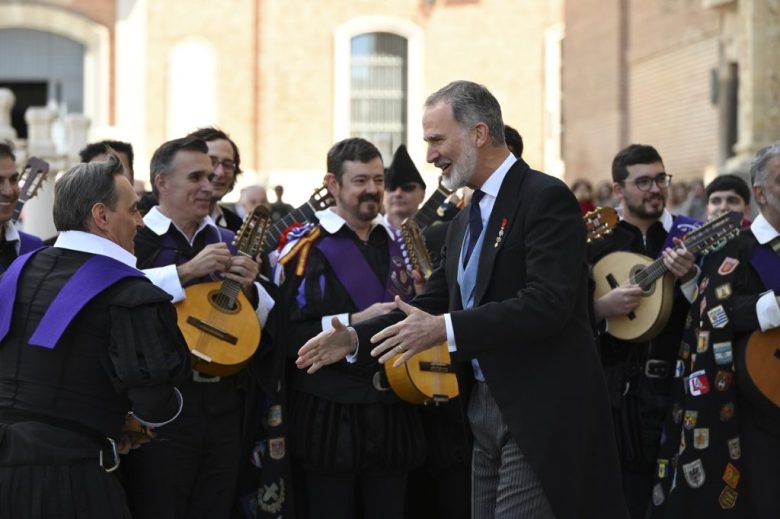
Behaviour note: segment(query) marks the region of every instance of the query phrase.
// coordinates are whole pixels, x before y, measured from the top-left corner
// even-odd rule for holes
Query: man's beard
[[[636,205],[631,204],[626,198],[626,207],[630,213],[642,219],[650,220],[659,218],[663,213],[665,206],[665,201],[662,196],[661,199],[663,202],[660,207],[657,211],[650,211],[646,210],[644,206],[645,202],[644,199],[640,204]]]
[[[364,193],[358,197],[358,202],[355,206],[351,208],[345,203],[343,199],[340,200],[341,204],[340,205],[346,209],[358,219],[362,221],[372,221],[377,215],[381,207],[381,198],[378,194]],[[361,209],[362,203],[369,201],[376,202],[376,209],[368,210],[370,209]]]
[[[448,190],[452,191],[466,186],[473,175],[476,165],[476,148],[467,144],[463,148],[460,160],[456,163],[452,162],[452,171],[449,177],[444,177],[441,184]]]

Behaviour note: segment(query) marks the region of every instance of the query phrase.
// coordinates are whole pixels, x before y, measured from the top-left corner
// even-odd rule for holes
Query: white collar
[[[114,242],[95,234],[74,230],[60,232],[54,246],[55,247],[110,257],[130,267],[136,268],[136,257],[132,254]]]
[[[172,225],[189,241],[186,234],[167,216],[160,211],[158,206],[154,206],[144,217],[144,223],[151,231],[160,236],[166,234]],[[211,226],[218,230],[216,225],[210,216],[206,216],[201,222],[193,235],[193,239],[207,226]]]
[[[761,213],[752,223],[750,227],[759,244],[766,244],[774,238],[780,235],[780,232],[771,225]]]
[[[496,198],[505,177],[507,173],[517,160],[517,159],[512,153],[508,153],[508,155],[499,167],[490,175],[479,189],[481,191],[486,195]]]
[[[321,227],[331,234],[335,234],[344,226],[348,223],[332,209],[334,208],[328,208],[324,210],[315,212],[315,215],[318,219]],[[382,214],[378,214],[371,222],[371,230],[373,231],[374,227],[378,225],[382,226],[386,231],[388,235],[391,239],[395,239],[392,229]]]
[[[20,236],[18,230],[9,219],[4,225],[5,240],[8,242],[20,241]]]
[[[20,252],[21,248],[21,238],[18,230],[14,224],[9,220],[4,224],[5,241],[9,243],[14,243],[17,256]]]

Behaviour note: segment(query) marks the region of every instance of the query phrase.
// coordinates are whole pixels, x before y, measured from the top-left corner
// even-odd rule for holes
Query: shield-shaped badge
[[[709,347],[709,335],[710,335],[709,331],[701,331],[698,333],[697,344],[697,353],[701,353],[706,352]]]
[[[718,329],[723,328],[728,324],[729,320],[724,308],[722,305],[719,305],[707,311],[707,315],[713,327]]]
[[[733,357],[732,346],[731,342],[721,342],[713,344],[713,351],[716,365],[730,365],[733,361]]]
[[[695,428],[693,434],[693,444],[694,448],[699,450],[706,449],[709,445],[709,440],[710,436],[709,432],[709,428]]]
[[[720,420],[725,422],[729,420],[733,417],[735,408],[733,403],[729,402],[722,405],[719,412]]]
[[[698,411],[694,410],[685,410],[684,419],[684,427],[689,430],[692,430],[695,426],[697,422],[698,415]]]
[[[732,292],[731,287],[729,282],[724,284],[720,285],[715,288],[715,292],[716,298],[720,301],[726,300],[731,296]]]
[[[691,488],[700,488],[704,484],[706,477],[702,461],[699,458],[682,466],[683,471],[686,481]]]
[[[268,440],[269,450],[269,454],[272,459],[278,460],[282,459],[285,455],[285,437],[279,437],[277,438],[273,438]]]
[[[733,380],[734,376],[733,372],[728,371],[724,370],[718,370],[715,380],[715,386],[717,390],[722,392],[728,390]]]
[[[727,441],[729,451],[729,455],[732,460],[738,460],[741,456],[740,438],[738,436]]]
[[[730,257],[726,257],[723,261],[718,270],[718,275],[724,276],[729,274],[739,265],[739,260]]]
[[[730,509],[734,508],[737,500],[738,494],[735,490],[725,485],[719,497],[719,505],[724,509]]]

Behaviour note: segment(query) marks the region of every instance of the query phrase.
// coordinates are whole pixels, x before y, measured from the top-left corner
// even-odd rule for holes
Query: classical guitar
[[[751,335],[744,350],[744,362],[737,363],[738,375],[741,384],[749,389],[745,394],[756,393],[773,404],[775,413],[780,413],[780,328],[775,328],[765,332],[757,331]]]
[[[31,156],[19,178],[20,194],[13,211],[11,218],[12,223],[16,223],[25,203],[36,195],[45,180],[50,167],[48,163],[40,159]]]
[[[325,186],[317,188],[306,203],[295,209],[270,226],[263,241],[262,250],[263,254],[268,254],[276,248],[284,231],[294,224],[303,223],[311,220],[314,216],[315,212],[326,209],[335,204],[335,200]]]
[[[254,308],[242,291],[240,283],[230,279],[197,284],[186,288],[186,298],[177,304],[178,324],[191,352],[194,369],[207,375],[224,376],[236,373],[244,366],[259,347],[261,329]],[[239,254],[254,258],[259,252],[270,221],[270,211],[264,206],[258,206],[245,220],[238,232],[234,242]]]
[[[603,257],[592,267],[592,274],[595,284],[594,299],[600,298],[614,288],[631,283],[639,285],[643,292],[643,298],[637,308],[627,315],[607,318],[607,333],[618,339],[631,342],[643,342],[651,339],[658,335],[668,322],[672,307],[675,279],[665,266],[661,258],[653,260],[643,255],[629,252],[614,252]],[[686,234],[680,247],[696,254],[705,254],[719,246],[739,233],[742,213],[730,212]]]
[[[398,367],[392,365],[398,355],[384,363],[384,367],[388,383],[398,397],[407,402],[414,404],[440,404],[456,397],[460,392],[446,341],[416,354]],[[405,251],[405,259],[413,270],[421,272],[426,279],[433,272],[432,263],[419,228],[412,218],[407,218],[403,223],[400,231]]]

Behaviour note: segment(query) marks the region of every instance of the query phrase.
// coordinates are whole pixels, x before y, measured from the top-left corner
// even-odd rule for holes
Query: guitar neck
[[[412,219],[421,231],[432,223],[438,217],[437,212],[438,209],[446,199],[450,193],[446,191],[442,187],[438,187],[436,191],[431,196],[417,212]]]
[[[28,199],[23,199],[20,197],[17,201],[15,205],[14,209],[12,213],[11,220],[12,223],[16,223],[20,215],[24,205]]]
[[[269,228],[262,246],[262,252],[266,255],[276,248],[283,232],[292,224],[305,222],[310,220],[315,216],[315,211],[309,202],[306,203],[287,214]]]

